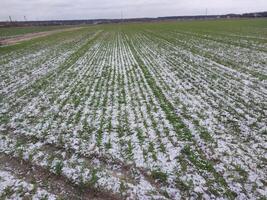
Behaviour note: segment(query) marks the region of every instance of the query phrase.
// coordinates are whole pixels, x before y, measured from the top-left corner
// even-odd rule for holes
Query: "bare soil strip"
[[[22,35],[16,36],[18,37],[11,38],[0,40],[0,46],[9,45],[14,45],[21,42],[27,41],[33,39],[50,35],[61,32],[72,31],[77,30],[83,28],[81,27],[76,27],[74,28],[70,28],[57,30],[49,31],[34,33],[30,33]]]
[[[11,157],[3,153],[0,153],[0,169],[9,171],[15,176],[20,179],[22,179],[27,182],[33,182],[39,185],[38,187],[47,189],[50,192],[65,199],[81,199],[88,200],[117,199],[114,195],[110,195],[104,192],[100,193],[93,189],[87,188],[89,187],[84,188],[80,188],[73,184],[68,180],[62,176],[56,176],[45,169],[38,166],[35,166],[30,163],[14,157]],[[46,180],[44,184],[43,180]]]

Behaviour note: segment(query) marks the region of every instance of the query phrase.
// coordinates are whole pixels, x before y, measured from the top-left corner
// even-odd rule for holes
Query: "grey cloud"
[[[259,11],[263,11],[267,10],[267,0],[165,0],[164,2],[161,0],[124,0],[126,1],[118,0],[0,0],[0,20],[8,20],[8,16],[12,16],[13,19],[20,20],[26,15],[29,20],[66,19],[83,19],[106,18],[119,18],[122,9],[125,17],[152,17],[176,15],[191,15],[204,14],[207,7],[209,14],[215,14],[238,13]]]

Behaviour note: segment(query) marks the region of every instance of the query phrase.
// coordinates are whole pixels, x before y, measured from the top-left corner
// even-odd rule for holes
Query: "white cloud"
[[[0,0],[0,20],[8,20],[8,16],[12,16],[13,19],[22,20],[24,15],[30,20],[69,19],[81,19],[104,18],[119,18],[120,16],[121,10],[123,10],[124,16],[129,18],[134,17],[155,17],[162,16],[185,15],[191,15],[204,14],[207,7],[209,14],[215,14],[238,13],[260,11],[267,10],[267,0],[165,0],[164,3],[160,0],[124,0],[126,1],[118,0],[82,0]]]

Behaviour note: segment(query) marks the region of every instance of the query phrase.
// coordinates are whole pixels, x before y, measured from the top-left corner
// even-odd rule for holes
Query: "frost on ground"
[[[51,200],[55,200],[57,199],[55,195],[48,192],[42,189],[38,188],[33,184],[28,183],[22,180],[16,178],[10,173],[6,171],[0,171],[0,195],[1,199],[13,199],[20,200],[29,198],[34,200],[45,199]]]
[[[257,29],[251,29],[248,25],[256,21],[221,21],[218,26],[214,22],[204,23],[202,28],[193,22],[183,23],[116,25],[112,28],[103,26],[93,27],[56,34],[16,48],[4,47],[0,48],[0,63],[1,67],[0,92],[1,97],[0,106],[0,155],[19,160],[41,169],[46,173],[62,178],[63,182],[77,192],[81,199],[179,199],[184,198],[199,199],[259,199],[267,196],[267,134],[267,61],[267,39],[260,20],[256,22]],[[44,195],[51,199],[61,198],[62,194],[55,190],[51,193],[44,188],[32,189],[32,184],[20,179],[9,171],[1,170],[0,175],[1,195],[8,195],[13,198],[20,198],[28,194],[37,199]],[[234,29],[228,23],[232,23],[238,28]],[[226,28],[222,32],[220,26]]]

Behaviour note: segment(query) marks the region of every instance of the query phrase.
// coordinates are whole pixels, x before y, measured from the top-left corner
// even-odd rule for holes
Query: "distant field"
[[[267,24],[266,20],[220,20],[216,21],[195,21],[106,25],[92,26],[82,29],[59,33],[10,46],[0,47],[0,198],[14,198],[18,197],[56,199],[220,199],[264,199],[267,195],[267,151]],[[5,35],[17,35],[19,30],[14,29]]]
[[[4,28],[0,28],[0,39],[3,39],[13,37],[30,33],[35,33],[54,30],[66,28],[69,26],[39,26],[41,27],[35,26],[37,27],[16,27]]]

